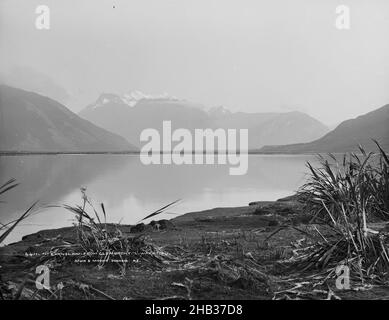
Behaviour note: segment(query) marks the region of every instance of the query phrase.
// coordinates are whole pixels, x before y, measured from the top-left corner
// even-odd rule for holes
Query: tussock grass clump
[[[325,236],[320,234],[321,240],[308,247],[301,249],[296,256],[291,259],[292,267],[302,271],[324,270],[327,279],[333,276],[336,277],[336,267],[340,265],[348,266],[352,276],[357,278],[363,282],[368,279],[375,280],[386,277],[389,270],[389,234],[382,229],[378,231],[371,228],[371,221],[385,220],[389,219],[389,160],[387,155],[377,143],[379,153],[375,156],[371,153],[367,153],[360,147],[361,155],[352,153],[343,157],[343,161],[339,163],[334,156],[330,156],[334,163],[330,164],[324,157],[320,157],[320,167],[316,168],[308,164],[311,174],[307,182],[300,190],[300,195],[306,202],[306,209],[315,217],[327,223],[329,229]]]
[[[75,206],[63,205],[64,208],[75,214],[76,220],[75,225],[77,240],[76,244],[74,244],[70,250],[79,252],[90,261],[97,262],[98,266],[102,267],[109,262],[113,262],[119,266],[122,274],[124,274],[128,266],[133,266],[137,264],[151,267],[161,265],[166,261],[173,258],[170,254],[164,251],[159,247],[155,245],[142,234],[132,237],[128,237],[123,234],[120,228],[120,224],[107,223],[107,214],[103,203],[100,204],[101,211],[96,210],[90,199],[86,194],[86,188],[81,188],[82,200],[82,204]],[[167,208],[176,203],[176,201],[156,211],[144,219],[161,213]],[[68,250],[67,245],[61,249]]]
[[[377,142],[378,153],[374,154],[372,152],[368,153],[360,146],[360,154],[352,153],[344,155],[340,162],[332,153],[325,157],[319,154],[318,158],[320,166],[315,168],[308,162],[307,165],[310,171],[309,179],[300,189],[298,193],[299,197],[305,204],[305,210],[310,213],[315,218],[326,221],[342,221],[345,212],[348,222],[353,223],[357,223],[367,219],[372,219],[376,218],[385,220],[389,220],[389,157]]]

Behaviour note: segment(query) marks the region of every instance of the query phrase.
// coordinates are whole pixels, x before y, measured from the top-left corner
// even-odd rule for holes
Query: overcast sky
[[[139,90],[148,93],[167,93],[209,106],[223,105],[234,111],[260,112],[297,110],[306,112],[327,124],[332,124],[368,112],[389,102],[389,0],[268,0],[264,1],[254,0],[128,0],[124,1],[68,0],[0,0],[0,72],[16,67],[27,67],[49,76],[75,98],[68,106],[74,111],[79,111],[85,101],[92,102],[100,92],[124,92]],[[48,5],[51,10],[51,30],[37,30],[35,26],[35,7],[41,4]],[[339,30],[335,27],[336,7],[343,4],[351,8],[351,30]]]

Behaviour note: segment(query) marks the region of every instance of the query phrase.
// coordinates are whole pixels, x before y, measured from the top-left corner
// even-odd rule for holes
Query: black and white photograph
[[[388,300],[389,292],[389,1],[381,0],[0,0],[0,300],[125,300],[149,320],[164,316],[170,319],[226,316],[230,319],[243,319],[248,313],[247,302],[271,300],[275,307],[282,300]]]

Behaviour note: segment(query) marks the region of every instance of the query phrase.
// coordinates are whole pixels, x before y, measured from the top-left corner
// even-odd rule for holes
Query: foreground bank
[[[310,223],[311,217],[304,214],[303,205],[292,198],[272,202],[257,202],[248,206],[233,208],[218,208],[200,212],[189,213],[171,220],[162,220],[145,225],[129,226],[105,225],[107,232],[116,235],[110,238],[112,249],[115,241],[126,246],[127,253],[119,250],[102,253],[73,254],[86,251],[78,246],[78,229],[74,227],[43,231],[24,237],[22,241],[0,248],[1,290],[3,297],[7,299],[195,299],[360,299],[380,299],[389,296],[389,288],[383,283],[351,283],[350,290],[338,289],[335,280],[324,281],[319,272],[305,272],[293,263],[296,256],[316,241],[319,236],[325,237],[328,232],[325,225]],[[36,267],[46,265],[50,274],[49,287],[38,290],[36,284]]]

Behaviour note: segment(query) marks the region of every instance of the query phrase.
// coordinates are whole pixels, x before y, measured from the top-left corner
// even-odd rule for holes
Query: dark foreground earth
[[[229,299],[389,299],[389,287],[382,282],[378,285],[353,283],[348,290],[337,289],[334,279],[324,279],[318,275],[321,271],[305,273],[287,264],[297,252],[313,241],[313,229],[320,229],[323,235],[326,227],[310,223],[310,217],[304,214],[303,206],[291,197],[274,202],[256,202],[244,207],[230,208],[217,208],[200,212],[189,213],[171,220],[155,221],[147,225],[130,226],[126,225],[115,226],[120,235],[132,243],[137,254],[125,258],[126,266],[109,257],[104,263],[86,258],[59,256],[55,253],[70,252],[77,238],[75,226],[54,230],[46,230],[24,237],[22,241],[0,248],[1,295],[6,299]],[[36,289],[37,265],[46,265],[50,271],[49,287],[40,290]]]

